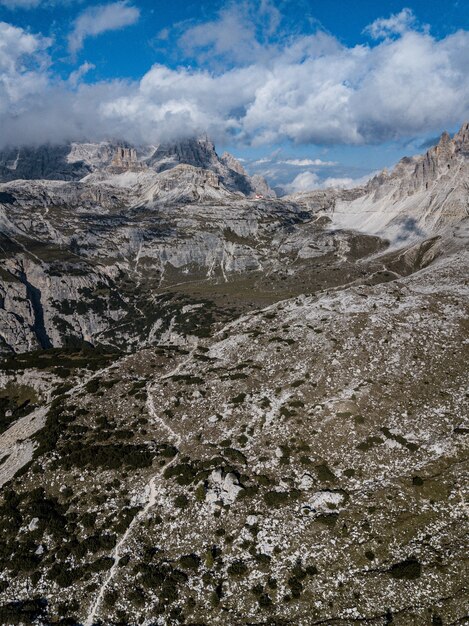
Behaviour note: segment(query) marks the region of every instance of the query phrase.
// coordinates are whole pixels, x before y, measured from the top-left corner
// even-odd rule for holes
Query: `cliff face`
[[[68,162],[67,158],[71,151],[71,146],[42,146],[35,148],[26,147],[6,149],[0,152],[0,182],[4,182],[19,179],[77,180],[91,171],[89,167],[85,162],[77,161]]]
[[[130,148],[118,146],[115,150],[113,158],[111,162],[111,167],[116,168],[122,170],[138,169],[140,164],[138,163],[137,156],[137,152],[135,148]]]
[[[73,338],[94,343],[117,339],[129,349],[165,338],[171,323],[161,304],[164,294],[187,284],[198,285],[199,294],[216,294],[217,307],[226,296],[236,310],[253,307],[258,298],[269,303],[289,293],[301,293],[301,280],[313,292],[328,285],[332,287],[373,274],[381,261],[366,262],[360,267],[353,261],[386,247],[375,234],[392,239],[395,248],[418,242],[398,263],[383,261],[395,271],[406,273],[430,262],[439,253],[436,244],[419,253],[422,238],[454,230],[454,241],[464,241],[468,199],[467,125],[452,139],[445,133],[438,144],[421,157],[403,159],[391,173],[384,171],[362,188],[351,190],[325,190],[281,200],[270,198],[265,182],[250,177],[230,154],[219,159],[212,143],[205,139],[142,149],[113,144],[73,144],[69,150],[47,148],[14,153],[2,155],[2,162],[10,175],[18,174],[36,157],[42,156],[29,172],[31,180],[17,180],[0,184],[0,226],[4,253],[1,258],[0,311],[3,350],[26,351],[47,345],[60,346]],[[88,173],[79,180],[33,180],[39,174],[60,175]],[[331,226],[354,230],[331,232]],[[374,236],[356,234],[361,230]]]
[[[196,304],[208,299],[219,313],[207,317],[209,326],[217,316],[225,317],[263,302],[272,302],[288,293],[300,293],[306,284],[313,291],[327,284],[334,285],[361,276],[361,270],[353,266],[353,260],[383,247],[377,238],[340,233],[333,236],[307,212],[293,203],[276,200],[249,199],[227,191],[214,171],[181,164],[157,174],[148,170],[133,170],[90,174],[82,182],[16,181],[0,185],[0,229],[2,234],[0,262],[0,334],[3,350],[26,351],[41,347],[41,332],[52,346],[60,346],[73,338],[94,343],[116,342],[130,350],[140,345],[159,341],[167,331],[184,333],[190,318],[176,313],[177,307],[166,303],[167,293],[176,293],[186,306],[194,296]],[[341,263],[341,272],[330,274],[330,263]],[[40,316],[40,328],[36,321],[35,310]]]

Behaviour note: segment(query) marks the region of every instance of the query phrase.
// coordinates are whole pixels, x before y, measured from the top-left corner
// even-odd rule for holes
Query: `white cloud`
[[[132,25],[138,21],[140,15],[140,11],[137,7],[130,5],[125,0],[103,5],[91,6],[84,10],[75,20],[73,30],[70,34],[68,40],[69,51],[74,54],[82,48],[84,40],[88,37],[98,35],[108,31],[121,29],[126,26]]]
[[[296,176],[290,183],[284,186],[285,192],[290,194],[294,193],[310,191],[316,189],[320,188],[320,181],[319,177],[316,173],[308,171],[304,171]]]
[[[282,17],[280,12],[270,0],[254,0],[241,2],[231,2],[221,9],[214,20],[194,25],[185,30],[179,38],[178,43],[181,48],[188,57],[197,59],[199,63],[209,62],[216,67],[222,60],[231,63],[251,63],[256,60],[268,61],[269,57],[277,53],[278,47],[274,42],[273,36],[277,34]]]
[[[416,23],[416,18],[412,10],[408,8],[404,8],[399,13],[391,15],[389,18],[379,18],[364,29],[372,38],[377,39],[389,37],[393,35],[401,35],[412,28]]]
[[[377,172],[373,172],[365,176],[359,178],[345,177],[328,177],[322,180],[315,172],[305,171],[299,174],[289,183],[283,186],[284,191],[289,194],[301,192],[306,192],[321,189],[335,188],[336,189],[347,189],[366,184],[365,183],[374,176]]]
[[[354,187],[359,185],[368,180],[368,177],[358,179],[354,179],[350,177],[328,177],[323,181],[321,186],[324,188],[336,188],[345,189]]]
[[[32,95],[47,88],[49,82],[48,69],[49,60],[45,52],[51,42],[48,38],[30,34],[21,29],[0,21],[0,121],[13,114],[19,115],[28,102],[28,98]]]
[[[69,75],[68,82],[72,87],[76,87],[85,75],[96,67],[93,63],[85,62],[75,70]]]
[[[61,81],[50,69],[45,52],[50,40],[3,23],[0,33],[0,120],[2,144],[75,139],[100,139],[110,136],[137,142],[152,142],[205,131],[216,140],[261,145],[287,141],[299,144],[353,144],[374,143],[427,133],[436,133],[469,119],[469,32],[461,30],[441,39],[411,28],[394,38],[387,38],[372,45],[344,46],[331,36],[321,32],[284,39],[281,44],[264,43],[251,31],[251,50],[260,51],[250,60],[242,54],[243,62],[220,69],[202,69],[189,66],[173,69],[156,64],[138,81],[113,81],[85,84],[80,81],[87,66],[76,69],[68,81]],[[121,2],[88,10],[78,18],[71,44],[72,51],[81,45],[83,38],[137,19],[139,10]],[[321,167],[329,164],[318,159],[290,159],[290,167]],[[230,46],[221,49],[217,38],[206,49],[221,50],[221,56],[230,54]],[[124,9],[125,19],[113,19],[113,7]],[[109,9],[109,21],[102,18]]]
[[[290,165],[298,167],[313,166],[323,167],[328,166],[332,166],[337,165],[337,162],[331,161],[325,161],[318,159],[288,159],[283,161],[279,161],[279,163],[284,164]]]

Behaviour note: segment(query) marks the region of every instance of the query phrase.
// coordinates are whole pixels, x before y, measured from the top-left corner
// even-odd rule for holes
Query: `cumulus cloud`
[[[98,35],[108,31],[117,30],[133,24],[137,22],[141,13],[138,8],[129,4],[124,0],[104,5],[92,6],[84,10],[76,19],[74,23],[74,27],[68,38],[68,44],[69,50],[73,55],[82,48],[84,40],[88,37]]]
[[[228,59],[223,67],[188,65],[172,68],[158,63],[137,81],[109,81],[85,84],[81,79],[88,66],[82,66],[65,82],[53,74],[46,53],[49,40],[3,23],[0,35],[0,119],[2,144],[77,139],[100,139],[111,136],[134,142],[152,142],[205,132],[219,142],[261,145],[284,142],[321,145],[377,143],[422,134],[436,133],[469,119],[469,32],[461,30],[438,40],[426,31],[414,29],[408,19],[406,28],[374,23],[373,33],[394,32],[396,36],[382,38],[369,45],[345,46],[329,34],[322,32],[275,37],[268,35],[269,29],[279,29],[276,13],[263,18],[261,35],[252,15],[235,9],[233,15],[222,12],[205,35],[191,26],[195,49],[218,58],[218,63]],[[70,49],[76,52],[86,37],[131,23],[138,18],[138,10],[123,1],[86,10],[78,17],[70,41]],[[253,55],[233,53],[234,40],[223,46],[220,36],[212,35],[219,27],[225,32],[228,18],[245,24],[250,37],[242,40]],[[299,168],[325,165],[312,159],[313,163],[298,164]]]
[[[283,186],[285,193],[289,194],[313,191],[319,189],[326,189],[330,188],[341,189],[347,189],[362,185],[364,184],[378,172],[374,172],[358,178],[346,177],[328,177],[322,180],[316,173],[309,171],[304,171],[299,174],[289,183]]]
[[[412,10],[408,8],[405,8],[398,13],[392,15],[388,18],[379,18],[366,27],[365,31],[374,39],[386,38],[395,35],[401,35],[416,25],[417,20]]]
[[[28,33],[22,29],[0,21],[0,120],[4,120],[15,114],[20,114],[27,106],[28,99],[32,95],[46,90],[49,82],[48,71],[49,60],[46,51],[51,42],[48,38]]]
[[[269,57],[278,53],[278,31],[282,18],[280,11],[268,0],[260,0],[256,2],[232,2],[220,10],[217,18],[211,21],[197,24],[189,27],[178,37],[178,44],[182,51],[187,57],[196,59],[200,63],[210,63],[218,67],[223,62],[230,64],[249,63],[256,61],[268,61]]]
[[[294,193],[310,191],[319,188],[320,184],[320,180],[318,175],[316,173],[308,171],[304,171],[299,174],[288,184],[283,186],[286,193]]]
[[[69,75],[68,82],[72,87],[76,87],[87,73],[97,67],[93,64],[88,62],[84,62],[75,70]]]

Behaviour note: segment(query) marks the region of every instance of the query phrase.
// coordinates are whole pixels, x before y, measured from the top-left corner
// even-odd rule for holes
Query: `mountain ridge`
[[[385,169],[370,180],[366,185],[348,190],[331,190],[307,192],[292,195],[287,198],[313,210],[323,212],[330,217],[335,227],[351,228],[390,239],[397,247],[456,227],[467,220],[469,213],[469,123],[465,122],[452,139],[446,131],[442,134],[437,145],[430,148],[425,154],[401,159],[391,171]]]
[[[180,165],[187,165],[200,169],[210,170],[218,176],[222,185],[229,191],[242,194],[248,197],[265,194],[270,197],[276,197],[265,181],[258,176],[251,178],[237,160],[231,154],[229,160],[218,157],[213,143],[206,137],[181,140],[156,146],[132,146],[118,141],[94,143],[83,143],[73,142],[67,145],[46,145],[35,147],[7,148],[0,152],[0,183],[19,179],[30,180],[40,179],[51,180],[78,181],[93,173],[116,174],[132,171],[145,171],[158,174]]]

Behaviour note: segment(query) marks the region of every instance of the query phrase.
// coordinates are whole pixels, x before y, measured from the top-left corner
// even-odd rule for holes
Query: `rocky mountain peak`
[[[87,142],[77,142],[61,145],[48,145],[29,148],[7,148],[0,151],[0,183],[21,179],[31,180],[80,181],[91,175],[93,180],[100,182],[121,174],[146,172],[157,175],[181,165],[212,172],[217,180],[227,191],[250,197],[275,197],[275,193],[269,187],[265,180],[258,177],[251,178],[238,161],[226,152],[221,159],[216,152],[214,143],[206,136],[200,136],[162,143],[157,146],[135,146],[113,140],[99,143]],[[118,185],[132,184],[133,178],[125,179],[121,178]]]
[[[225,151],[221,157],[221,161],[228,167],[232,170],[238,173],[238,174],[246,176],[247,172],[239,161],[232,155],[228,152]]]
[[[205,169],[211,169],[218,159],[213,142],[204,136],[197,138],[191,138],[179,140],[175,142],[166,142],[159,145],[149,160],[148,165],[158,171],[162,171],[181,163]]]
[[[348,193],[340,193],[335,190],[330,190],[324,195],[323,190],[292,197],[297,201],[321,211],[330,212],[335,225],[384,236],[397,245],[420,239],[430,234],[449,232],[467,221],[469,166],[469,123],[464,123],[453,139],[448,132],[443,132],[437,144],[421,155],[402,158],[391,171],[385,169],[374,177],[363,187],[354,188],[354,198]]]
[[[460,130],[455,135],[453,139],[456,149],[458,152],[467,157],[469,157],[469,122],[465,122],[462,126]]]
[[[138,160],[137,151],[134,147],[117,146],[115,149],[113,158],[110,167],[111,171],[118,173],[126,171],[136,171],[144,169],[147,167],[145,163]]]
[[[451,143],[451,138],[450,134],[446,131],[444,131],[441,136],[440,139],[438,146],[444,146],[450,143]]]

